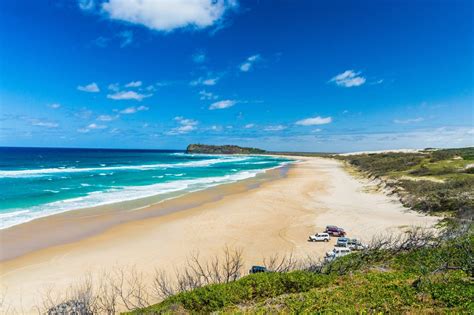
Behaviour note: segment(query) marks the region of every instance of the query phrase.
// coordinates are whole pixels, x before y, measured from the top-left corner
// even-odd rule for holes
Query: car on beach
[[[270,271],[265,267],[263,266],[252,266],[249,271],[249,274],[262,273]]]
[[[339,237],[336,242],[336,245],[334,246],[341,247],[348,247],[348,242],[349,244],[350,239],[345,237]]]
[[[323,258],[327,261],[331,261],[337,258],[345,256],[351,253],[351,251],[349,248],[343,247],[333,247],[335,248],[331,251],[326,253],[325,258]]]
[[[328,242],[330,239],[330,235],[327,233],[316,233],[318,234],[310,235],[309,237],[309,241],[313,242],[322,241]]]
[[[349,239],[348,244],[347,242],[347,247],[348,247],[352,250],[363,250],[368,248],[368,245],[364,244],[358,240],[356,239]]]
[[[328,225],[325,230],[324,232],[329,234],[333,236],[343,237],[347,234],[346,233],[343,228],[338,227],[333,225]]]

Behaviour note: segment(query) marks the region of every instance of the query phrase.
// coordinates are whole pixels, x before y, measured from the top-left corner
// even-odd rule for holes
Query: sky
[[[189,143],[234,144],[279,151],[341,152],[409,148],[474,146],[474,44],[473,2],[469,0],[375,0],[371,1],[311,0],[46,0],[1,0],[0,5],[0,146],[174,149],[184,149]]]

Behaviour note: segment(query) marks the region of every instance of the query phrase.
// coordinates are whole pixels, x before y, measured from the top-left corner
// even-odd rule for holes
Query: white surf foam
[[[4,229],[16,225],[28,222],[38,218],[44,217],[72,210],[87,208],[155,196],[178,192],[190,192],[197,191],[222,184],[234,182],[253,177],[260,173],[267,171],[272,168],[250,170],[242,171],[237,173],[222,176],[180,180],[143,186],[114,187],[106,191],[100,191],[92,192],[85,196],[53,202],[25,209],[12,209],[11,212],[0,214],[0,229]],[[280,167],[290,162],[284,162],[274,168]]]
[[[67,168],[63,167],[38,169],[18,170],[0,170],[0,178],[7,178],[26,177],[50,175],[60,173],[94,172],[95,171],[124,170],[145,170],[165,168],[195,167],[201,167],[208,166],[219,163],[230,162],[239,162],[248,159],[248,157],[220,157],[215,159],[203,160],[186,162],[176,163],[163,163],[153,164],[131,165],[84,168]]]

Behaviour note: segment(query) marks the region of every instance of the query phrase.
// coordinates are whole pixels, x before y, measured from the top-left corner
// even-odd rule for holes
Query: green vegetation
[[[337,155],[337,158],[346,160],[353,166],[371,176],[383,179],[387,186],[400,196],[402,203],[406,206],[423,212],[434,213],[443,213],[466,219],[473,219],[474,211],[474,148],[461,148],[463,149],[426,150],[415,153],[399,153],[365,154],[341,157]]]
[[[186,150],[187,153],[212,154],[262,154],[267,152],[261,149],[253,148],[241,147],[234,145],[215,145],[193,144],[189,144]]]
[[[184,292],[172,297],[157,305],[144,310],[144,312],[159,312],[171,310],[178,305],[186,310],[209,313],[230,306],[242,303],[246,301],[255,301],[264,300],[289,293],[305,292],[313,288],[323,287],[329,285],[331,277],[319,275],[314,273],[299,271],[288,273],[263,273],[251,275],[234,282],[210,285],[188,292]]]
[[[457,237],[442,240],[423,235],[416,235],[403,241],[396,246],[384,247],[382,242],[375,248],[343,257],[315,271],[295,271],[287,273],[265,273],[250,275],[231,283],[210,285],[173,296],[158,304],[134,312],[134,314],[191,313],[317,313],[321,312],[336,313],[371,313],[375,312],[402,313],[474,313],[474,264],[473,260],[474,246],[474,235],[469,232]]]

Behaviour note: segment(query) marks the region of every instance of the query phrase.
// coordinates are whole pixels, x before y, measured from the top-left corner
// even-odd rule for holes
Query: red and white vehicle
[[[325,228],[327,229],[323,232],[327,233],[332,236],[342,237],[346,236],[346,233],[343,228],[332,225],[329,225]]]

